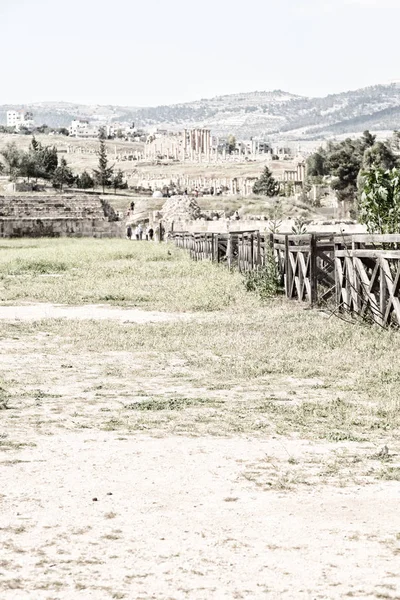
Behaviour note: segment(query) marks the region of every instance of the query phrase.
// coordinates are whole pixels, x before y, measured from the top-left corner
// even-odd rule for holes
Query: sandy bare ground
[[[192,398],[204,393],[191,380],[183,362],[171,355],[159,356],[137,352],[79,352],[39,324],[33,334],[23,336],[15,323],[9,337],[0,337],[0,370],[12,392],[8,410],[0,410],[0,599],[4,600],[147,599],[167,600],[251,599],[284,599],[400,598],[399,568],[400,542],[399,481],[376,480],[370,474],[377,462],[375,443],[312,441],[278,434],[267,422],[259,432],[238,407],[253,396],[265,397],[267,387],[250,393],[249,388],[208,391],[208,398],[226,402],[218,414],[213,406],[171,411],[134,411],[130,405],[145,398],[177,397]],[[268,384],[278,397],[281,390],[299,383],[283,374],[281,381],[271,380]],[[308,397],[313,391],[301,382]],[[327,390],[316,388],[322,399]]]
[[[299,489],[289,494],[257,488],[243,476],[246,461],[257,460],[277,446],[272,440],[170,438],[154,439],[140,435],[126,438],[113,433],[69,433],[37,439],[38,446],[18,451],[18,463],[13,463],[14,453],[4,454],[0,465],[2,476],[1,517],[1,597],[5,599],[140,598],[206,599],[211,598],[398,598],[398,557],[394,552],[393,533],[400,531],[398,486],[390,482],[365,488],[323,489]]]
[[[152,323],[186,319],[192,316],[188,313],[172,313],[113,307],[106,305],[89,305],[74,306],[60,305],[48,303],[39,303],[35,304],[28,304],[16,306],[0,306],[0,320],[13,321],[37,321],[45,319],[55,319],[62,318],[84,320],[99,320],[110,319],[124,322],[141,323]]]

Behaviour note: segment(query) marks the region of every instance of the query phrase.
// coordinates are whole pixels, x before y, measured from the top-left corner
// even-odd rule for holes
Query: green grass
[[[393,441],[400,432],[399,334],[360,324],[349,325],[333,317],[329,319],[296,303],[280,298],[262,304],[255,293],[246,292],[243,277],[208,262],[193,263],[185,253],[170,246],[114,240],[20,240],[3,242],[0,263],[3,301],[102,302],[162,310],[206,311],[190,320],[152,324],[139,324],[102,321],[46,320],[29,323],[2,324],[0,344],[13,340],[22,355],[29,355],[39,339],[53,365],[51,374],[40,366],[34,372],[22,374],[28,391],[11,392],[9,404],[13,405],[16,397],[38,404],[38,390],[44,390],[39,403],[55,403],[58,409],[72,401],[59,394],[57,385],[63,385],[67,376],[80,376],[73,364],[83,361],[97,376],[96,382],[82,384],[82,394],[89,394],[93,406],[100,405],[96,417],[85,416],[85,403],[76,397],[77,408],[70,411],[79,415],[79,427],[100,427],[106,430],[161,430],[218,435],[274,432],[285,437],[295,434],[336,443],[376,440],[377,445]],[[2,387],[12,390],[16,385],[6,380]],[[8,373],[2,376],[9,381],[13,377]]]
[[[398,372],[399,337],[397,333],[363,325],[350,326],[338,320],[324,318],[316,311],[305,311],[296,303],[290,304],[284,300],[276,300],[261,308],[247,308],[246,303],[194,321],[137,325],[112,322],[49,320],[30,324],[6,325],[0,337],[19,336],[34,340],[39,333],[48,332],[50,346],[46,352],[90,357],[95,362],[102,362],[106,357],[124,355],[146,358],[135,383],[130,384],[130,374],[120,365],[117,373],[107,364],[100,385],[102,398],[110,398],[111,393],[123,399],[124,414],[114,413],[120,427],[136,427],[150,421],[150,429],[154,426],[152,412],[169,415],[163,426],[180,419],[183,430],[194,431],[198,423],[207,422],[211,417],[203,409],[212,409],[214,413],[207,429],[210,433],[260,432],[272,429],[281,435],[290,435],[296,432],[303,436],[335,442],[380,440],[391,439],[400,433],[400,378]],[[190,393],[170,396],[170,385],[184,386]],[[128,401],[126,388],[116,389],[115,379],[131,388],[134,401]],[[174,375],[169,372],[171,360],[179,360],[181,366]]]
[[[33,240],[23,239],[19,240],[3,240],[0,245],[0,303],[37,302],[50,302],[68,304],[103,303],[168,311],[214,311],[243,304],[246,294],[241,285],[241,277],[237,274],[231,274],[225,269],[199,262],[194,264],[188,256],[171,245],[123,240],[67,239],[51,239]]]

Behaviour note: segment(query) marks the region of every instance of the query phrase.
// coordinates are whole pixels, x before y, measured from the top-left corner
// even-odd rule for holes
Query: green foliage
[[[398,166],[398,160],[388,142],[376,142],[365,150],[363,157],[363,168],[368,169],[379,168],[385,170],[390,170]]]
[[[37,178],[39,175],[39,170],[37,158],[35,154],[31,152],[22,152],[20,155],[20,162],[18,174],[23,177],[27,178],[28,182],[32,178]]]
[[[121,169],[120,169],[112,176],[111,183],[111,184],[114,189],[115,194],[117,189],[125,189],[129,188],[127,183],[124,179],[123,173]]]
[[[85,170],[81,175],[76,178],[76,184],[78,188],[83,189],[93,189],[95,184],[94,180]]]
[[[44,146],[33,137],[28,153],[30,156],[29,161],[31,165],[34,165],[35,174],[31,176],[40,177],[46,179],[52,179],[53,176],[58,165],[58,156],[56,147]]]
[[[228,153],[231,154],[236,150],[236,140],[235,136],[231,134],[231,135],[228,136],[227,145]]]
[[[379,168],[385,170],[394,168],[398,161],[392,150],[389,142],[376,142],[376,136],[365,130],[361,138],[355,139],[348,138],[339,143],[329,142],[326,150],[320,148],[307,159],[308,173],[309,178],[321,178],[327,175],[332,177],[332,187],[336,192],[339,201],[354,200],[357,194],[357,190],[360,186],[360,175],[361,169]]]
[[[105,132],[103,128],[100,128],[99,135],[99,146],[98,157],[99,155],[98,169],[94,170],[94,176],[95,182],[101,186],[104,193],[106,187],[110,187],[112,185],[113,167],[108,167],[108,163],[107,154],[105,143]]]
[[[318,150],[307,159],[307,170],[308,176],[313,177],[322,177],[330,173],[329,172],[327,161],[327,152],[323,148],[319,148]]]
[[[275,257],[272,248],[268,247],[266,251],[266,261],[264,266],[257,270],[246,273],[245,286],[247,291],[256,292],[262,300],[267,300],[277,295],[280,290],[280,277]]]
[[[253,193],[267,196],[269,197],[273,197],[278,195],[280,186],[278,182],[274,179],[271,172],[267,166],[266,166],[263,172],[259,178],[255,183],[253,187]]]
[[[19,176],[25,177],[29,180],[31,178],[38,178],[51,179],[53,176],[58,164],[57,147],[44,146],[33,137],[28,151],[20,151],[14,142],[8,143],[2,153],[4,159],[8,167],[9,174],[11,179],[15,179]]]
[[[64,186],[68,186],[70,187],[75,183],[75,178],[71,170],[68,166],[65,158],[62,156],[59,166],[55,170],[52,179],[52,184],[54,188],[59,189],[62,193]]]
[[[376,140],[376,136],[372,134],[367,130],[363,132],[363,135],[361,139],[361,142],[363,146],[363,150],[364,150],[374,145]]]
[[[395,168],[391,170],[376,169],[362,173],[363,181],[363,189],[359,206],[359,214],[360,222],[366,225],[370,233],[400,233],[400,171]]]
[[[302,235],[307,233],[307,231],[306,220],[301,217],[297,217],[295,220],[294,224],[292,227],[292,233],[296,235]]]
[[[18,175],[18,171],[20,164],[21,160],[21,156],[15,142],[7,143],[4,149],[1,153],[5,161],[8,168],[8,172],[11,179],[15,179]]]
[[[338,200],[354,200],[357,189],[357,179],[362,163],[362,159],[363,153],[361,141],[349,138],[337,144],[329,143],[327,153],[328,153],[327,164],[329,174],[333,176],[332,187],[337,192]]]

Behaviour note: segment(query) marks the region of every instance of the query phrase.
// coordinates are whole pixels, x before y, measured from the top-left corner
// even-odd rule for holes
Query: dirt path
[[[71,306],[46,303],[40,303],[36,304],[29,304],[14,306],[0,306],[0,320],[13,321],[36,321],[44,319],[57,318],[61,318],[85,320],[99,320],[110,319],[124,322],[141,323],[147,323],[162,322],[178,320],[183,320],[193,317],[188,313],[172,313],[152,311],[148,311],[137,309],[111,307],[108,305],[91,305]]]
[[[167,438],[155,439],[139,435],[124,437],[112,432],[71,432],[56,436],[37,438],[37,446],[2,454],[0,466],[2,482],[0,532],[2,550],[0,589],[3,600],[19,599],[130,598],[184,599],[235,598],[398,598],[398,559],[395,536],[400,532],[397,484],[381,483],[368,488],[316,489],[301,488],[292,493],[262,490],[244,477],[244,460],[257,460],[271,451],[272,440]]]

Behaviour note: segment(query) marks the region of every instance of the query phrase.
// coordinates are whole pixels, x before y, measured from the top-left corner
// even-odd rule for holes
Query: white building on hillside
[[[18,131],[23,127],[30,129],[34,127],[34,123],[33,114],[30,112],[11,110],[7,112],[7,127],[14,127]]]
[[[71,137],[88,138],[97,137],[99,133],[99,127],[91,125],[88,120],[76,119],[71,122],[69,129],[69,133]]]

